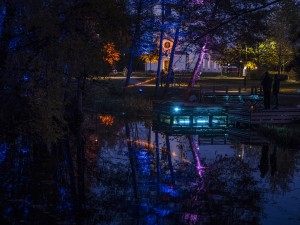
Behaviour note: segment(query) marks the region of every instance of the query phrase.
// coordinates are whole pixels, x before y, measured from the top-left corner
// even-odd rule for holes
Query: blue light
[[[179,107],[175,107],[174,110],[176,112],[180,111],[181,109]]]
[[[213,118],[212,122],[215,123],[219,123],[221,121],[218,120],[214,120]]]
[[[208,123],[208,121],[206,120],[197,120],[197,123]]]
[[[189,124],[190,122],[190,120],[188,119],[180,119],[179,122],[179,124]]]
[[[2,35],[3,29],[3,27],[5,19],[7,13],[6,8],[4,4],[3,3],[0,7],[0,35]]]
[[[7,151],[9,150],[7,145],[5,144],[1,144],[0,147],[0,164],[6,159]]]
[[[20,39],[19,38],[15,38],[11,40],[9,44],[9,49],[14,50],[16,49],[20,42]]]
[[[155,213],[162,217],[164,217],[170,214],[170,212],[171,214],[173,210],[167,208],[163,208],[166,206],[159,205],[155,207],[154,206],[153,210]]]
[[[23,80],[24,82],[28,82],[30,79],[30,77],[28,73],[25,73],[23,76]]]

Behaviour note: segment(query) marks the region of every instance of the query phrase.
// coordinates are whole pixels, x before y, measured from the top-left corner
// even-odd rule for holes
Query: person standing
[[[126,66],[125,66],[123,70],[123,76],[125,76],[126,78],[128,70]]]
[[[280,86],[280,81],[279,76],[277,73],[274,78],[273,89],[273,94],[275,101],[275,106],[272,108],[277,109],[278,109],[278,97]]]
[[[271,96],[272,84],[273,80],[270,76],[268,71],[264,73],[264,77],[261,83],[261,85],[263,88],[264,104],[264,108],[266,109],[270,109]]]

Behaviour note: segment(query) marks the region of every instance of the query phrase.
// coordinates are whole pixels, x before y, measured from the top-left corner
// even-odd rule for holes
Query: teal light
[[[176,112],[180,111],[181,109],[179,107],[175,107],[174,110]]]
[[[189,124],[190,122],[190,120],[188,119],[180,119],[179,122],[179,124]]]
[[[197,120],[197,123],[208,123],[208,121],[206,120]]]

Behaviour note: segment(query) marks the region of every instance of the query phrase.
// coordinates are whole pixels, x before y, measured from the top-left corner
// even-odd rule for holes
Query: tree
[[[189,38],[191,44],[197,46],[195,48],[199,55],[198,59],[189,84],[189,88],[194,86],[196,78],[200,71],[204,55],[208,53],[208,49],[212,50],[214,49],[223,47],[223,49],[231,45],[234,45],[234,41],[241,39],[255,27],[253,21],[257,21],[261,22],[265,15],[263,11],[281,0],[267,2],[258,0],[249,2],[231,1],[230,3],[216,0],[206,1],[201,6],[195,7],[192,3],[189,12],[190,17],[188,17],[187,23],[189,27]],[[256,20],[252,20],[254,16]],[[246,24],[248,25],[247,27],[243,26]]]
[[[152,9],[156,1],[152,0],[151,1],[141,0],[126,0],[126,12],[129,19],[130,44],[129,51],[129,65],[127,66],[128,70],[125,85],[126,88],[129,84],[133,68],[133,63],[135,58],[138,57],[146,52],[153,50],[153,29],[155,29],[154,17]],[[146,45],[146,49],[142,48]]]
[[[292,60],[293,51],[292,45],[290,39],[289,31],[291,30],[291,24],[292,26],[291,20],[295,19],[295,13],[297,13],[296,7],[294,1],[289,1],[287,2],[283,1],[279,6],[277,10],[272,14],[269,24],[269,28],[271,37],[271,46],[277,59],[277,66],[278,74],[281,74],[283,67],[287,64]]]
[[[118,52],[115,48],[115,47],[114,43],[108,43],[104,45],[103,50],[103,55],[104,53],[103,60],[105,61],[110,65],[112,69],[115,69],[116,63],[116,62],[120,60],[120,52]]]
[[[156,62],[157,62],[159,57],[158,56],[158,50],[156,49],[154,50],[153,50],[148,54],[143,54],[141,57],[141,59],[145,62],[149,62],[150,64],[150,71],[151,69],[151,63]]]
[[[60,145],[70,146],[71,139],[75,142],[74,147],[77,165],[77,199],[75,203],[77,212],[81,212],[84,205],[84,190],[85,154],[84,149],[85,141],[83,123],[83,103],[87,77],[105,71],[105,62],[102,58],[101,46],[110,42],[114,43],[118,33],[122,33],[123,29],[120,18],[112,15],[123,15],[118,1],[105,0],[97,1],[45,1],[39,0],[33,1],[4,1],[0,2],[1,14],[0,21],[1,83],[0,89],[1,119],[1,126],[6,133],[15,127],[15,136],[23,135],[35,142],[48,145],[50,150],[62,149],[66,152],[68,148],[61,147]],[[69,160],[71,168],[74,160]],[[78,224],[80,224],[80,214],[78,214]],[[111,24],[115,24],[112,30]]]

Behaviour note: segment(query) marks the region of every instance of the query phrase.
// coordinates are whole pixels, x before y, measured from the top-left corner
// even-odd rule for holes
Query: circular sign
[[[164,44],[164,48],[169,49],[171,47],[171,43],[169,42],[165,42]]]

